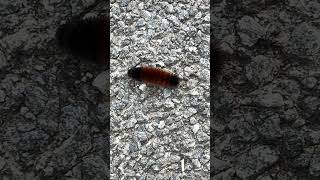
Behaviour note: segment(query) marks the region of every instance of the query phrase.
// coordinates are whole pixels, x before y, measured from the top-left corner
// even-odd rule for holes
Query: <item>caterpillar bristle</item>
[[[162,87],[169,87],[173,88],[178,86],[180,82],[180,78],[176,75],[175,74],[159,68],[153,67],[149,67],[143,66],[141,67],[134,67],[128,70],[128,76],[136,80],[141,81],[146,84],[149,84]]]

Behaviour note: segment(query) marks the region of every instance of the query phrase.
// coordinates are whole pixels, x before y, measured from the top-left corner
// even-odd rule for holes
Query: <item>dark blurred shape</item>
[[[64,49],[73,55],[74,55],[91,62],[103,64],[109,64],[110,56],[110,51],[109,47],[110,43],[109,36],[109,18],[105,16],[101,16],[97,17],[92,17],[84,19],[73,19],[62,25],[58,29],[56,33],[56,38],[60,47]]]

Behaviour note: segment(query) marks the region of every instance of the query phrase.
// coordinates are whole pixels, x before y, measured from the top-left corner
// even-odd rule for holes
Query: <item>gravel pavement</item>
[[[193,0],[187,2],[149,1],[111,1],[111,67],[110,71],[111,87],[111,107],[110,111],[111,121],[111,179],[134,177],[139,176],[143,179],[209,179],[210,158],[209,145],[210,134],[209,121],[209,86],[210,80],[209,57],[210,24],[209,1]],[[167,89],[143,84],[129,79],[126,74],[128,69],[141,61],[142,65],[164,68],[174,72],[184,79],[177,89]]]

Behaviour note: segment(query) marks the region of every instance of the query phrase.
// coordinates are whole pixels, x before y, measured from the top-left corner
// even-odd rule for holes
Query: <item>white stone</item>
[[[202,17],[202,13],[200,12],[198,12],[195,17],[196,19],[200,19]]]
[[[158,125],[158,127],[159,129],[163,129],[165,126],[165,122],[164,121],[160,121]]]
[[[139,87],[139,88],[141,91],[145,91],[146,87],[146,85],[145,84],[141,84]]]
[[[169,99],[167,99],[165,103],[165,106],[169,108],[173,108],[174,107],[174,103]]]
[[[198,122],[197,124],[193,125],[192,131],[194,131],[192,132],[196,134],[200,128],[200,126]]]

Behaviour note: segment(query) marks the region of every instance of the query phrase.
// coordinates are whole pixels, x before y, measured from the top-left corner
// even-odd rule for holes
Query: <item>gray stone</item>
[[[310,131],[312,132],[308,133],[309,140],[310,140],[312,144],[319,144],[320,142],[320,131]]]
[[[104,71],[101,73],[93,80],[92,85],[96,87],[100,90],[100,92],[104,94],[108,94],[109,88],[110,87],[109,82],[109,73],[106,71]]]
[[[130,1],[131,0],[121,0],[120,5],[121,6],[123,7],[128,5]]]
[[[1,171],[4,167],[6,163],[5,159],[1,157],[0,158],[0,169]]]
[[[5,92],[2,90],[0,90],[0,102],[4,102],[5,100],[5,96],[6,98]]]
[[[26,88],[26,105],[33,113],[37,114],[45,108],[46,100],[47,102],[48,98],[47,94],[42,88],[34,86],[30,86]]]
[[[144,141],[143,142],[148,140],[148,137],[146,133],[144,132],[138,132],[138,134],[137,135],[140,141]]]
[[[320,38],[318,28],[315,27],[305,22],[302,22],[302,23],[295,27],[294,32],[293,30],[291,37],[292,37],[288,42],[287,50],[295,54],[299,54],[302,56],[300,57],[312,58],[312,59],[320,55],[319,51],[318,50],[320,46]],[[295,44],[292,47],[291,44]]]
[[[277,115],[273,116],[272,116],[266,119],[263,119],[264,123],[259,127],[259,133],[260,133],[265,137],[263,138],[270,139],[276,139],[281,137],[280,120],[279,116],[275,116]]]
[[[261,172],[266,168],[273,165],[279,159],[278,154],[275,150],[273,150],[266,146],[258,146],[250,151],[248,154],[242,155],[238,158],[238,162],[236,168],[236,172],[239,177],[245,179],[245,178],[249,178],[256,174]]]
[[[319,176],[320,174],[320,159],[319,154],[315,154],[313,158],[311,159],[310,166],[309,170],[311,175],[315,176]]]
[[[244,45],[251,46],[255,44],[259,38],[260,38],[266,34],[265,30],[257,21],[257,19],[255,19],[249,16],[244,16],[238,21],[240,33],[239,31],[239,33],[241,40]]]
[[[278,93],[270,93],[268,94],[263,94],[258,96],[256,101],[262,106],[269,107],[280,107],[284,105],[284,101],[282,95]]]
[[[140,18],[142,19],[138,19],[137,23],[136,21],[136,26],[139,27],[141,27],[145,25],[147,23],[143,20],[145,19]]]
[[[275,74],[277,74],[279,67],[279,63],[276,61],[272,59],[266,57],[262,55],[260,55],[253,58],[253,62],[246,66],[246,77],[252,82],[256,85],[261,85],[271,81],[272,80],[273,80]]]
[[[230,163],[227,162],[214,157],[211,158],[211,163],[210,165],[212,169],[213,172],[221,172],[221,171],[230,167]]]
[[[7,58],[3,52],[1,50],[0,53],[0,69],[2,69],[2,68],[7,66],[8,64]]]
[[[316,85],[318,80],[314,77],[309,77],[305,78],[302,82],[306,87],[311,88],[315,87],[315,85]]]

